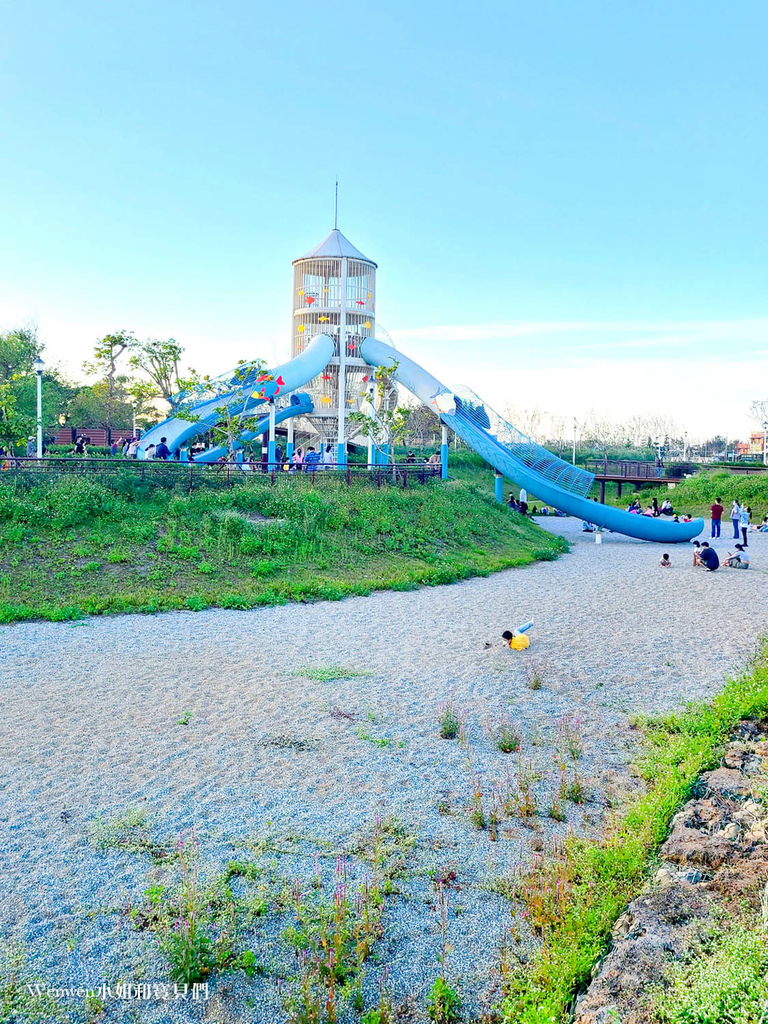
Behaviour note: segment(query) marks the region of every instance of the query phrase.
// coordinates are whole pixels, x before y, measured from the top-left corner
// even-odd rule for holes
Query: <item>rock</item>
[[[737,839],[740,833],[739,825],[735,822],[727,823],[724,828],[719,831],[718,836],[727,840],[733,840]]]
[[[603,961],[587,992],[577,1005],[573,1024],[606,1024],[620,1020],[624,1024],[644,1024],[649,1018],[649,980],[661,981],[673,963],[688,955],[709,932],[713,918],[710,902],[699,891],[691,886],[672,884],[650,895],[642,896],[633,901],[614,929],[614,945]]]
[[[672,833],[661,849],[661,854],[664,859],[682,865],[695,864],[715,868],[720,867],[731,853],[731,846],[728,840],[717,835],[713,836],[704,835],[698,830],[690,829],[680,822],[673,827]]]
[[[691,885],[695,885],[702,881],[703,877],[702,872],[696,869],[688,869],[687,871],[681,872],[676,875],[673,875],[673,878]]]
[[[678,876],[672,869],[665,867],[659,869],[654,877],[654,882],[660,886],[665,886],[674,882]]]
[[[695,792],[709,796],[713,794],[725,798],[738,799],[747,797],[751,795],[751,788],[748,782],[740,772],[734,769],[722,767],[702,775],[697,784]]]

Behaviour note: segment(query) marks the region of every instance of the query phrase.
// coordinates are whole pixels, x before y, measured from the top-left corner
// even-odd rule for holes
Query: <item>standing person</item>
[[[742,543],[744,547],[748,546],[747,536],[749,531],[751,516],[751,507],[742,507],[740,511],[739,522],[739,526],[741,530],[742,538]]]
[[[741,509],[737,501],[734,500],[730,512],[730,516],[733,527],[733,540],[739,540],[739,521]]]
[[[132,443],[133,443],[136,438],[132,437],[129,439],[125,439],[124,443],[122,447],[122,453],[123,457],[128,457],[129,450]]]
[[[333,444],[328,441],[322,453],[322,464],[325,469],[331,469],[335,463]]]
[[[110,449],[112,457],[116,457],[118,449],[118,441],[113,439]]]
[[[514,511],[518,510],[517,509],[517,503],[515,499],[514,492],[510,491],[507,503],[509,508]]]
[[[167,437],[161,437],[160,442],[155,448],[154,458],[166,461],[171,454],[171,451],[167,444]]]
[[[29,458],[34,457],[36,453],[36,439],[31,435],[28,439],[26,446],[26,456]]]
[[[80,456],[84,456],[86,452],[86,447],[85,438],[82,436],[78,436],[75,445],[75,454]]]
[[[139,444],[139,438],[133,437],[129,445],[126,453],[128,458],[136,458],[137,451]]]
[[[660,514],[660,511],[657,498],[654,496],[652,500],[653,516],[657,518]]]
[[[711,539],[718,538],[721,536],[721,520],[724,508],[718,496],[710,507],[711,517]]]
[[[663,476],[663,472],[664,466],[663,459],[659,456],[656,461],[657,477],[661,478]]]
[[[315,450],[314,446],[309,446],[308,450],[304,459],[304,472],[312,472],[317,469],[320,462],[321,457],[320,453]]]
[[[525,505],[527,511],[528,496],[527,492],[524,488],[520,488],[518,503],[520,505]]]
[[[292,465],[291,473],[297,471],[295,470],[301,471],[303,462],[303,453],[301,448],[297,448],[294,452],[291,459]]]

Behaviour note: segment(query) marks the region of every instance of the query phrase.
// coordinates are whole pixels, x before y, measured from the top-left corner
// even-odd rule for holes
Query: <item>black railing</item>
[[[199,486],[226,486],[259,481],[274,484],[279,481],[303,480],[322,485],[323,481],[340,481],[349,486],[354,484],[395,485],[406,488],[411,484],[422,484],[441,477],[441,465],[416,463],[324,465],[294,466],[284,463],[226,461],[213,463],[203,463],[119,458],[57,457],[45,456],[41,459],[27,457],[1,456],[0,461],[0,480],[18,478],[33,482],[49,480],[57,476],[80,475],[116,481],[122,479],[144,482],[163,487],[179,486],[192,490]]]
[[[663,464],[660,468],[657,463],[651,461],[588,459],[585,464],[587,469],[597,477],[607,477],[611,479],[629,479],[633,480],[681,478],[686,472],[690,472],[696,468],[684,463]]]

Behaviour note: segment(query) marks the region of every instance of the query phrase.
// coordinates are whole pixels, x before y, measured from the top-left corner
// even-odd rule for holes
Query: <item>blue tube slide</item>
[[[368,338],[360,346],[360,354],[372,366],[394,367],[393,377],[418,398],[474,450],[501,473],[542,501],[575,517],[622,534],[644,540],[666,543],[687,542],[702,532],[705,522],[700,518],[687,523],[676,523],[668,519],[631,514],[623,510],[596,502],[587,497],[593,476],[559,459],[536,444],[494,413],[475,395],[462,389],[454,393],[408,357],[375,338]]]
[[[183,408],[193,419],[185,418],[177,413],[144,434],[137,450],[137,458],[146,459],[146,447],[151,444],[157,445],[164,436],[170,450],[182,447],[191,439],[208,430],[221,420],[221,408],[226,406],[233,416],[244,415],[253,416],[258,407],[268,402],[268,397],[261,397],[254,393],[257,386],[257,372],[249,373],[247,365],[229,375],[229,379],[214,396],[202,390],[198,398],[192,393],[183,397]],[[328,335],[317,335],[297,357],[268,372],[275,383],[281,377],[283,382],[272,393],[284,394],[296,391],[322,372],[334,354],[334,342]]]
[[[312,414],[314,407],[309,395],[302,393],[293,393],[290,398],[290,404],[275,414],[275,425],[294,416]],[[245,431],[240,434],[239,440],[234,442],[233,446],[235,450],[242,448],[244,444],[269,430],[269,417],[268,415],[257,421],[252,430]],[[226,446],[219,445],[194,456],[194,463],[212,463],[228,453]]]

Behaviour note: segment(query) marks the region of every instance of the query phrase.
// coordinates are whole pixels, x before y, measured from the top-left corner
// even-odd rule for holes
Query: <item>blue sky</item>
[[[78,368],[97,336],[118,328],[178,338],[199,370],[221,373],[241,357],[285,358],[289,342],[290,261],[321,239],[332,225],[334,177],[339,174],[341,230],[380,265],[378,319],[406,351],[449,380],[462,379],[494,404],[572,411],[670,409],[692,432],[709,430],[712,403],[701,401],[706,377],[713,381],[721,429],[745,433],[749,398],[768,397],[767,209],[768,151],[768,5],[749,1],[727,8],[713,2],[574,2],[378,5],[157,2],[33,2],[7,6],[0,30],[0,225],[0,327],[36,318],[51,359]]]

